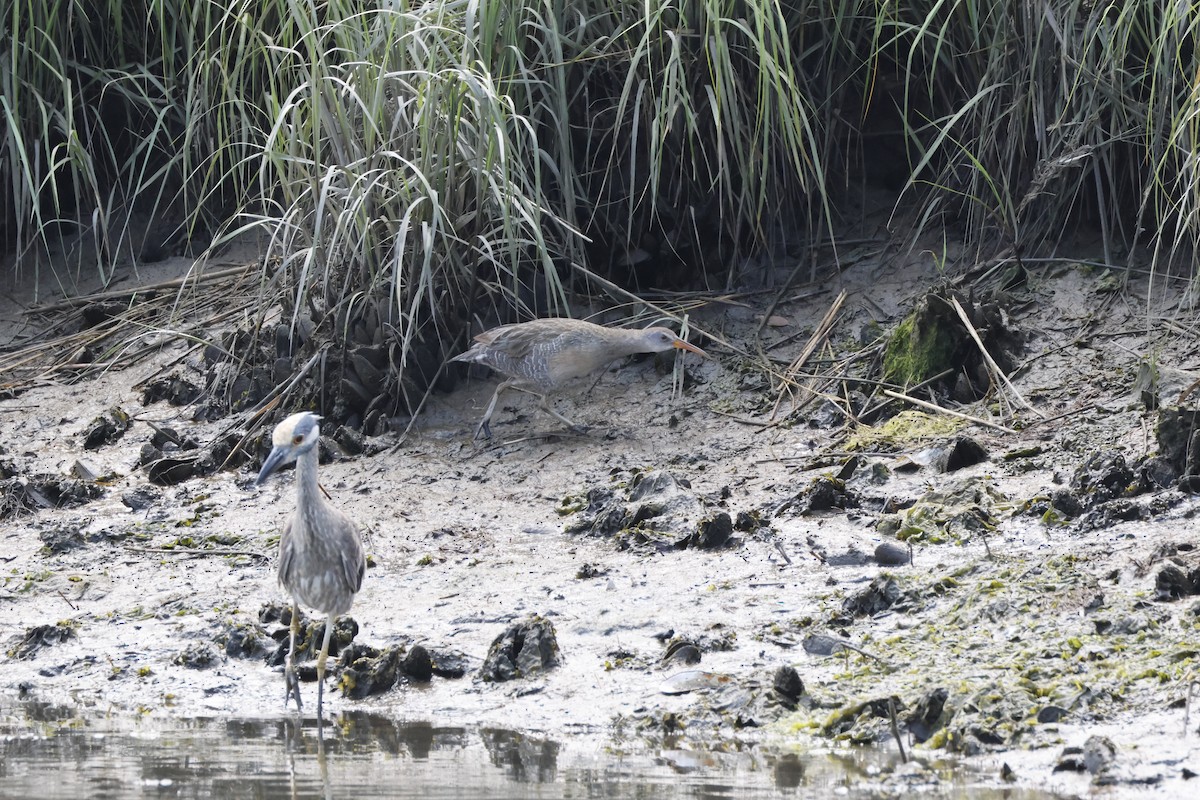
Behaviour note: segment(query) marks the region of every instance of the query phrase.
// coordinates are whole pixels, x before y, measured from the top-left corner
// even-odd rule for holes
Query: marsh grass
[[[1014,4],[974,2],[652,2],[362,2],[358,0],[42,4],[11,0],[0,9],[12,36],[0,62],[0,170],[12,188],[0,202],[4,239],[17,250],[16,269],[43,269],[55,237],[75,235],[102,280],[120,263],[143,257],[131,212],[171,220],[179,240],[203,247],[258,229],[267,240],[252,325],[285,327],[294,350],[330,349],[347,385],[346,414],[385,393],[409,411],[473,327],[537,315],[570,313],[572,297],[612,286],[639,293],[656,287],[726,290],[743,285],[745,256],[765,253],[785,268],[816,243],[835,240],[867,188],[894,191],[894,233],[912,242],[946,227],[958,230],[980,260],[1008,250],[1019,258],[1049,251],[1080,230],[1101,229],[1109,263],[1142,245],[1162,268],[1186,262],[1200,237],[1200,191],[1196,166],[1200,108],[1195,40],[1200,10],[1195,4],[1061,0]]]

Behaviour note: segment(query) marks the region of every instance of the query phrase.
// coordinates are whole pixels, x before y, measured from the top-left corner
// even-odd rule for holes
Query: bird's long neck
[[[610,329],[611,334],[618,334],[611,339],[614,352],[622,356],[642,353],[655,352],[655,348],[647,343],[644,331],[631,329]]]
[[[322,504],[322,497],[317,478],[319,445],[315,444],[297,459],[295,472],[296,476],[297,502],[297,510],[311,519],[313,511],[319,508]]]

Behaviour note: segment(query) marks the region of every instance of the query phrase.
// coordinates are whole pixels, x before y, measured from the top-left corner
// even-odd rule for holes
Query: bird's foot
[[[492,438],[492,432],[490,426],[490,420],[484,419],[477,428],[474,438],[476,440],[483,438],[489,440]]]

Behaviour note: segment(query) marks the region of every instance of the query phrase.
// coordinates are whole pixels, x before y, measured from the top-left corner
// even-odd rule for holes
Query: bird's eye
[[[293,445],[299,445],[303,443],[304,439],[303,435],[294,435],[292,441]]]

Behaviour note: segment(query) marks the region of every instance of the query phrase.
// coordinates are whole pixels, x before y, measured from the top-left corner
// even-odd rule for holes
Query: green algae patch
[[[855,744],[879,744],[891,741],[898,731],[920,750],[940,750],[969,755],[1000,749],[1054,746],[1060,740],[1060,721],[1110,721],[1179,699],[1194,676],[1198,649],[1189,627],[1169,623],[1190,613],[1183,604],[1148,607],[1136,592],[1118,592],[1090,570],[1087,560],[1067,553],[1032,559],[980,559],[950,574],[900,577],[903,595],[921,598],[921,604],[891,604],[882,615],[847,618],[845,592],[832,592],[824,599],[826,622],[841,631],[846,642],[887,660],[887,670],[850,668],[857,655],[839,652],[817,661],[805,676],[809,705],[780,721],[781,728],[795,735]]]
[[[966,426],[966,422],[952,417],[908,409],[899,413],[877,426],[859,425],[847,441],[847,450],[876,451],[886,449],[896,449],[909,445],[931,442],[950,438]]]
[[[901,714],[905,706],[899,698],[892,696],[852,702],[837,709],[828,716],[820,727],[821,733],[837,741],[842,741],[854,744],[867,744],[884,740],[890,733],[892,716]]]
[[[891,535],[902,541],[926,542],[936,544],[949,542],[964,543],[978,536],[985,536],[998,528],[998,512],[1009,505],[1008,498],[986,479],[970,478],[950,486],[944,491],[929,492],[909,508],[895,514],[882,517],[876,528],[883,535]]]
[[[556,514],[561,517],[571,516],[580,512],[586,509],[588,504],[586,497],[572,495],[568,495],[560,500],[559,504],[555,509]]]
[[[883,377],[885,381],[907,386],[923,382],[957,366],[961,359],[960,353],[962,338],[961,323],[953,324],[946,314],[935,311],[928,296],[920,301],[915,309],[896,326],[884,349],[883,360]],[[946,307],[943,301],[939,306]]]
[[[46,624],[28,628],[12,648],[6,651],[7,658],[18,660],[33,658],[38,652],[44,648],[60,644],[76,637],[80,624],[71,620],[62,620],[53,625]]]

